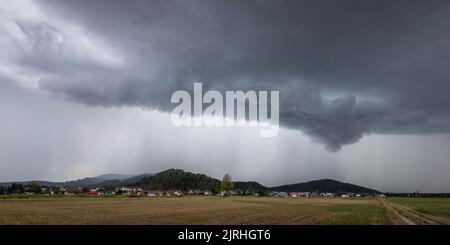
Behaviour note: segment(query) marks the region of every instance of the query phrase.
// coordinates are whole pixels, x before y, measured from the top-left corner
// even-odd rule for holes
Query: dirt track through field
[[[381,204],[385,207],[386,207],[389,213],[390,213],[394,223],[396,224],[405,225],[435,225],[439,223],[424,217],[407,208],[400,205],[391,203],[387,201],[384,199],[380,199]]]

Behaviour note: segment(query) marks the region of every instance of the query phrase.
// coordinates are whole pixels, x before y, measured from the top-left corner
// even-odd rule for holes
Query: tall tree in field
[[[225,192],[224,193],[224,196],[229,196],[230,194],[230,190],[232,190],[233,186],[232,179],[230,175],[229,174],[225,174],[222,180],[221,187],[221,191]]]

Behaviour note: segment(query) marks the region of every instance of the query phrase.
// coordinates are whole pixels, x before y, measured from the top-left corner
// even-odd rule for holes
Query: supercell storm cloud
[[[191,1],[50,1],[10,1],[2,4],[0,26],[2,30],[2,81],[15,82],[49,91],[65,99],[97,106],[135,106],[167,111],[171,109],[170,94],[178,89],[191,89],[193,81],[201,81],[209,89],[275,89],[280,90],[281,126],[299,129],[323,143],[331,150],[338,150],[342,145],[356,142],[366,134],[448,133],[450,129],[450,68],[450,3],[446,1],[383,1]]]
[[[179,168],[220,178],[227,172],[236,180],[253,180],[269,186],[326,178],[332,178],[386,191],[412,191],[449,192],[450,100],[450,2],[446,0],[244,0],[128,0],[1,0],[0,5],[0,181],[36,179],[63,180],[80,178],[114,172],[128,174],[153,173],[170,168]],[[176,105],[171,103],[171,97],[175,91],[193,92],[194,83],[201,83],[204,91],[217,91],[224,95],[226,91],[279,91],[279,134],[271,138],[259,138],[259,131],[249,127],[176,127],[170,123],[170,115]]]

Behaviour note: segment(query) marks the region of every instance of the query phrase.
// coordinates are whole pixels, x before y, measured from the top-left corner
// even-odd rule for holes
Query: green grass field
[[[391,223],[384,207],[382,207],[377,199],[345,199],[337,198],[333,199],[317,198],[306,199],[298,198],[240,197],[223,198],[217,197],[186,196],[178,198],[174,197],[140,198],[91,198],[34,196],[21,199],[0,199],[0,224],[387,224]]]
[[[324,208],[335,215],[334,219],[333,219],[325,223],[332,224],[343,224],[347,225],[356,224],[391,224],[391,222],[386,214],[386,209],[378,205],[370,204],[335,204]]]
[[[388,201],[399,204],[409,207],[414,210],[421,213],[430,214],[436,216],[450,218],[450,198],[388,198]]]

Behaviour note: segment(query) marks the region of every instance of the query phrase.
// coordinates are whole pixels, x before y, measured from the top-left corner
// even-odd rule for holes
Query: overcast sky
[[[114,172],[128,174],[155,172],[169,168],[181,168],[218,177],[229,172],[235,180],[254,180],[270,186],[322,178],[332,178],[386,191],[450,192],[450,1],[383,0],[237,1],[188,1],[34,0],[2,0],[0,4],[0,181],[36,179],[65,180]],[[280,90],[280,121],[282,128],[276,138],[260,138],[258,128],[175,128],[170,121],[170,95],[177,90],[192,90],[194,81],[201,81],[205,90]]]

